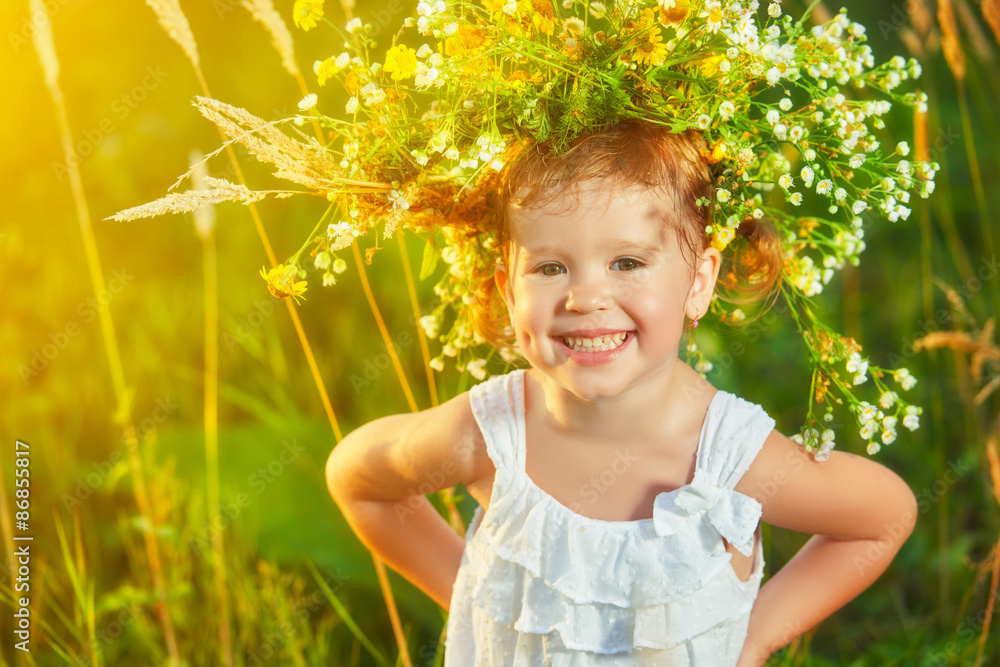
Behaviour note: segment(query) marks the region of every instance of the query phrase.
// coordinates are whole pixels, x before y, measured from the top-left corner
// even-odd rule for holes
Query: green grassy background
[[[271,299],[257,271],[267,261],[246,209],[233,204],[217,207],[220,293],[220,451],[222,526],[212,527],[206,505],[206,468],[202,420],[204,310],[200,243],[188,216],[116,224],[103,217],[160,196],[187,167],[189,150],[214,151],[219,134],[190,104],[200,91],[193,68],[143,3],[49,0],[60,74],[90,212],[110,298],[155,523],[152,529],[139,516],[121,428],[113,419],[116,404],[69,182],[65,175],[57,120],[30,37],[26,1],[0,4],[0,66],[8,91],[0,125],[0,178],[5,206],[0,221],[0,414],[3,436],[0,471],[11,502],[15,438],[32,444],[32,606],[36,621],[30,655],[13,650],[9,563],[0,569],[0,664],[79,664],[140,665],[166,662],[166,648],[155,615],[143,531],[154,530],[180,655],[191,665],[223,664],[216,633],[219,610],[205,538],[221,529],[227,549],[227,587],[236,664],[377,664],[344,621],[349,616],[391,664],[398,654],[370,556],[349,530],[324,488],[323,466],[334,440],[284,305]],[[968,76],[962,91],[942,57],[936,28],[916,39],[904,4],[847,2],[851,17],[865,24],[878,61],[919,48],[928,96],[931,157],[943,166],[933,199],[917,203],[909,222],[869,221],[862,267],[840,275],[818,301],[832,323],[862,341],[873,364],[893,367],[895,351],[920,380],[911,395],[925,410],[918,433],[905,433],[878,457],[905,477],[922,502],[917,530],[876,586],[771,662],[786,665],[968,665],[974,662],[987,603],[1000,521],[985,452],[991,428],[996,443],[997,393],[975,406],[971,397],[999,370],[994,360],[979,383],[970,376],[969,354],[947,350],[912,352],[912,341],[932,329],[977,332],[997,313],[1000,292],[994,242],[999,235],[997,45],[976,4],[957,5]],[[384,351],[352,265],[336,287],[320,288],[315,278],[299,311],[344,432],[376,417],[407,410],[401,386],[390,368],[362,385]],[[205,75],[215,97],[270,119],[291,116],[301,95],[261,28],[234,1],[182,2],[198,43]],[[799,430],[808,389],[802,343],[790,322],[779,319],[730,369],[719,363],[710,380],[766,406],[786,434]],[[433,664],[444,614],[400,577],[391,576],[414,664]],[[309,197],[261,202],[259,208],[279,259],[293,254],[323,211]],[[416,336],[394,248],[380,252],[368,274],[391,333]],[[340,50],[323,26],[308,33],[293,29],[298,62],[311,83],[311,63]],[[356,14],[379,25],[383,44],[415,2],[360,2]],[[431,405],[418,347],[412,342],[400,351],[420,407]],[[773,530],[768,541],[767,562],[781,564],[805,538]],[[954,318],[934,278],[963,291],[970,319]],[[266,167],[240,152],[250,187],[274,187]],[[718,356],[746,332],[703,334],[700,343]],[[911,133],[912,118],[897,109],[882,144]],[[851,425],[842,423],[839,447],[861,453],[863,444]],[[318,89],[321,109],[340,109],[344,100],[335,89]],[[449,371],[439,376],[442,396],[454,395],[465,382]],[[1000,662],[995,619],[981,664]],[[409,237],[410,260],[419,267],[420,241]],[[347,612],[335,609],[308,563]],[[328,2],[327,16],[342,24],[340,8]],[[289,24],[291,1],[275,3]],[[975,168],[985,186],[976,192]]]

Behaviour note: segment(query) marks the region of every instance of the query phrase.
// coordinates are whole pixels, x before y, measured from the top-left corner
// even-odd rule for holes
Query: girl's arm
[[[447,524],[424,495],[462,482],[467,485],[494,472],[466,393],[436,408],[413,414],[390,416],[364,425],[342,440],[329,457],[326,468],[328,488],[351,527],[366,546],[443,607],[448,608],[464,545],[463,539]]]
[[[833,452],[826,462],[816,462],[803,448],[774,430],[736,490],[756,498],[763,506],[763,521],[776,526],[814,534],[801,550],[761,588],[750,618],[748,633],[738,667],[756,667],[763,665],[769,655],[820,622],[872,584],[887,567],[913,529],[917,516],[916,498],[905,482],[892,471],[870,460],[847,453]]]

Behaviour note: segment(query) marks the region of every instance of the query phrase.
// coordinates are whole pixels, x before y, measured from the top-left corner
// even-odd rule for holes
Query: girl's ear
[[[509,311],[512,311],[513,301],[513,296],[510,278],[506,264],[502,263],[498,263],[495,270],[494,277],[495,283],[500,294],[507,305]]]
[[[721,266],[721,253],[715,248],[710,246],[702,252],[697,261],[693,281],[689,292],[685,310],[685,314],[691,319],[696,319],[704,316],[708,312]]]
[[[514,312],[514,302],[511,276],[508,271],[508,267],[503,263],[498,263],[495,270],[494,278],[497,288],[507,307],[509,323],[513,327],[515,323]]]

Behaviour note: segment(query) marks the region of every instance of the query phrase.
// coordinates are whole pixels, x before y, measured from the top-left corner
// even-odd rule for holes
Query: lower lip
[[[614,361],[621,357],[624,352],[634,338],[634,334],[630,331],[623,343],[616,348],[604,351],[592,351],[576,350],[566,345],[561,337],[555,338],[556,342],[562,349],[567,356],[578,364],[584,366],[597,366],[606,364]]]

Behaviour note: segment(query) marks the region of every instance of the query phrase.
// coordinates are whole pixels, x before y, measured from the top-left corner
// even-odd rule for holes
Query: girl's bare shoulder
[[[461,471],[459,481],[467,485],[483,477],[493,475],[494,466],[487,453],[485,439],[473,412],[469,392],[467,391],[438,406],[422,413],[421,437],[426,438],[430,447],[440,449],[439,457],[453,457],[457,468]]]

